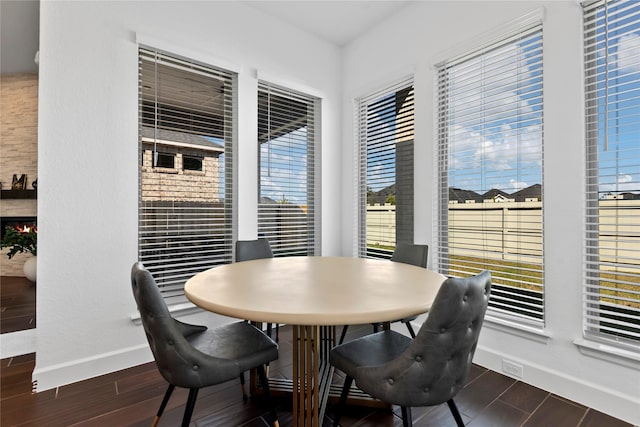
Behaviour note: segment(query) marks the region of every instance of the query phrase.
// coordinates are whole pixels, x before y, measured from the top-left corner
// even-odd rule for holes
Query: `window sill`
[[[582,354],[631,368],[636,369],[640,369],[640,353],[635,352],[610,345],[581,338],[574,341],[574,343]]]
[[[173,317],[178,317],[191,314],[198,313],[202,311],[200,308],[189,302],[183,302],[185,303],[176,304],[168,306],[169,311]],[[130,317],[131,320],[134,324],[139,325],[141,324],[141,317],[139,311],[135,311]]]
[[[183,169],[183,173],[184,175],[201,176],[205,176],[205,172],[201,170],[197,170]]]
[[[521,337],[533,341],[539,342],[545,344],[552,338],[551,334],[538,327],[526,325],[513,321],[498,317],[496,317],[486,314],[483,327],[485,327],[509,334]]]
[[[179,170],[175,168],[169,168],[159,167],[155,167],[157,168],[153,168],[152,171],[157,173],[174,174],[178,174],[179,172]]]

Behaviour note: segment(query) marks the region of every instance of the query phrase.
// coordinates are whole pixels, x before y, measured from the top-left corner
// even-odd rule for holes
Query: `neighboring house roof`
[[[456,201],[459,203],[464,203],[468,200],[472,200],[478,203],[481,203],[485,197],[475,192],[470,190],[466,190],[458,188],[450,187],[449,190],[449,201]]]
[[[536,184],[510,194],[498,189],[491,189],[482,194],[469,190],[452,187],[449,188],[449,201],[454,201],[460,203],[465,203],[468,201],[473,201],[476,203],[482,203],[486,200],[493,199],[514,200],[517,202],[522,202],[534,198],[538,200],[542,200],[541,188],[541,184]],[[378,191],[370,193],[367,198],[368,204],[383,204],[389,195],[394,195],[397,187],[393,184]],[[640,200],[640,195],[625,193],[625,198],[631,198],[636,195]]]
[[[197,135],[169,130],[162,129],[158,129],[156,135],[153,128],[147,127],[142,127],[141,136],[145,142],[153,142],[155,139],[157,143],[165,145],[178,146],[204,150],[209,151],[224,152],[224,147],[220,144],[203,137]]]
[[[510,194],[498,189],[492,189],[481,195],[473,191],[451,187],[449,189],[449,201],[456,201],[459,203],[464,203],[469,200],[473,200],[477,203],[482,203],[484,200],[500,198],[507,199],[513,199],[517,202],[524,202],[525,200],[534,198],[540,200],[542,199],[541,188],[541,184],[535,184]]]
[[[376,192],[372,192],[367,195],[367,204],[383,204],[386,202],[388,195],[396,195],[396,183],[386,187]]]
[[[640,194],[636,193],[624,192],[616,194],[617,193],[608,193],[600,197],[603,199],[613,199],[634,200],[640,200]]]
[[[536,198],[540,201],[542,199],[541,188],[541,184],[535,184],[530,186],[511,194],[511,197],[515,198],[515,202],[523,202],[527,199]]]
[[[270,197],[262,196],[261,195],[259,203],[262,204],[276,204],[277,202],[271,198]]]

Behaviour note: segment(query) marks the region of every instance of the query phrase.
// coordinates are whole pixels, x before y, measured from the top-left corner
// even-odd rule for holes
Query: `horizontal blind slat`
[[[184,282],[197,273],[214,266],[231,262],[232,211],[231,194],[231,122],[234,95],[232,93],[234,73],[142,46],[139,50],[139,95],[140,148],[139,259],[153,275],[167,303],[185,302],[183,291]],[[161,150],[174,155],[174,167],[171,173],[155,167],[154,153]],[[203,162],[197,174],[183,169],[185,157],[196,155]]]

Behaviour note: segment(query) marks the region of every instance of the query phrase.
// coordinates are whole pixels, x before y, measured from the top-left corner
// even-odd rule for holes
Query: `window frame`
[[[286,256],[312,256],[321,254],[320,184],[321,110],[321,98],[279,83],[273,83],[271,79],[260,78],[258,82],[258,99],[257,180],[258,236],[268,238],[275,257]],[[262,169],[262,152],[263,144],[268,144],[276,151],[273,165],[276,169],[277,177],[264,176]],[[263,188],[275,189],[279,187],[283,189],[282,198],[266,196],[263,192]],[[294,168],[304,162],[304,178],[296,174]],[[297,121],[305,122],[300,128],[291,128]],[[305,199],[300,205],[293,201],[296,197]],[[287,165],[282,160],[286,157],[292,159]],[[288,194],[290,200],[284,195],[285,190]],[[274,136],[272,130],[278,134]]]
[[[194,274],[215,266],[233,262],[233,241],[236,231],[234,172],[234,151],[237,123],[237,73],[214,65],[157,48],[145,43],[138,43],[139,132],[138,136],[139,174],[138,217],[138,258],[153,275],[165,300],[173,311],[188,314],[193,306],[184,295],[184,282]],[[163,198],[161,189],[169,185],[181,185],[193,179],[212,183],[216,190],[207,193],[204,198],[184,196]],[[194,150],[199,150],[215,162],[208,172],[213,175],[205,177],[205,171],[185,171],[177,156],[192,155]],[[202,90],[191,92],[180,90],[193,83],[212,90],[211,97],[220,97],[220,102],[203,104],[196,98]],[[174,169],[155,167],[154,152],[166,152],[167,147],[174,157]],[[157,171],[170,174],[157,178],[160,185],[149,176]],[[151,185],[160,186],[155,194]],[[192,186],[195,192],[200,187]]]
[[[620,184],[618,179],[627,168],[623,163],[607,166],[606,151],[613,151],[615,155],[622,154],[627,162],[631,159],[640,160],[640,143],[626,145],[623,135],[629,126],[624,117],[620,121],[618,104],[624,104],[616,88],[626,76],[617,65],[617,58],[622,38],[627,34],[617,34],[617,22],[623,22],[630,17],[616,14],[621,11],[625,13],[631,12],[636,21],[626,22],[627,29],[634,25],[639,29],[634,33],[640,38],[640,4],[624,1],[597,0],[583,3],[583,27],[585,115],[585,205],[583,303],[583,339],[576,343],[589,351],[609,349],[605,352],[628,358],[629,351],[637,356],[629,358],[639,361],[640,335],[640,324],[640,309],[624,306],[625,292],[617,290],[619,285],[629,284],[640,275],[638,266],[628,271],[630,256],[625,248],[639,224],[629,222],[620,210],[633,209],[633,203],[625,194],[639,193],[640,185],[637,180]],[[604,197],[602,188],[606,187],[612,172],[606,172],[605,168],[615,171],[615,182],[610,197]],[[640,84],[640,58],[636,58],[632,65],[638,67],[638,76],[628,84]],[[635,104],[625,106],[627,113],[630,108],[640,109],[640,103],[636,96]],[[611,297],[605,302],[602,296],[611,291]],[[607,285],[603,286],[603,276],[607,274]],[[615,120],[601,118],[607,118],[614,114]],[[636,113],[631,117],[640,118],[640,114]],[[609,5],[614,9],[609,16]],[[616,274],[606,273],[615,269]],[[603,231],[611,234],[603,237]]]
[[[438,142],[435,157],[435,190],[438,194],[436,210],[436,223],[434,227],[437,243],[432,251],[434,268],[444,274],[460,275],[450,272],[448,260],[450,255],[449,244],[449,207],[450,189],[448,174],[449,143],[447,115],[447,98],[442,88],[443,84],[448,85],[442,72],[448,66],[465,63],[492,51],[498,46],[508,44],[531,32],[539,32],[542,45],[544,39],[543,30],[543,13],[536,11],[517,20],[513,24],[480,38],[480,42],[466,46],[465,50],[452,53],[435,64],[435,69],[437,74],[436,83],[435,125]],[[510,329],[521,330],[526,337],[544,336],[545,316],[544,277],[544,211],[543,194],[544,166],[540,170],[540,244],[540,276],[542,293],[533,300],[533,306],[540,310],[540,319],[533,311],[531,315],[523,315],[513,306],[507,305],[508,310],[499,309],[494,305],[488,309],[487,318]],[[541,148],[543,146],[544,107],[540,100],[541,109]],[[516,303],[519,298],[530,298],[517,296],[504,296],[504,301],[509,304],[512,298]],[[483,268],[479,264],[477,271],[465,273],[468,275],[480,272]],[[542,46],[540,47],[540,62],[543,70]],[[540,161],[543,166],[544,160],[540,147]],[[497,194],[497,198],[505,199],[501,194]],[[494,274],[494,288],[497,281]],[[544,95],[539,95],[541,101]],[[497,295],[491,295],[494,300]]]
[[[354,165],[356,189],[356,205],[358,232],[355,244],[355,252],[357,257],[390,259],[394,249],[373,248],[368,245],[368,217],[378,217],[382,228],[391,217],[393,211],[394,230],[393,245],[381,245],[395,247],[399,241],[413,244],[415,238],[413,221],[415,210],[414,196],[415,182],[415,97],[414,74],[409,74],[355,99],[354,104],[355,130],[355,145]],[[376,175],[368,173],[370,151],[379,154],[371,154],[373,162],[377,160],[380,164],[386,163],[384,159],[392,157],[397,162],[398,144],[404,144],[401,155],[406,162],[408,157],[409,164],[403,169],[402,188],[398,189],[397,168],[395,162],[393,168],[393,183],[381,188],[378,192],[395,185],[394,199],[391,206],[387,206],[386,199],[376,210],[374,205],[369,205],[369,184],[383,184],[386,180],[382,175],[389,175],[390,171]],[[390,108],[394,108],[394,134],[385,136],[382,127],[387,126],[382,116],[389,115]],[[398,191],[406,195],[400,202],[404,212],[398,217]],[[401,229],[399,238],[398,231],[398,221],[404,219]],[[391,143],[395,146],[390,150],[381,146]],[[403,96],[407,92],[402,105],[398,104],[399,97]],[[386,242],[386,237],[381,234],[379,240]],[[395,127],[400,122],[399,133]],[[394,101],[385,101],[393,96]],[[395,102],[395,107],[390,106],[390,102]],[[373,137],[369,138],[369,129]],[[381,114],[376,118],[377,113]]]

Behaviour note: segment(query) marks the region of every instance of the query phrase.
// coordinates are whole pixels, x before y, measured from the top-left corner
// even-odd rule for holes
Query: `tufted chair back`
[[[186,324],[172,318],[164,300],[151,274],[143,267],[142,263],[138,262],[132,266],[131,277],[132,289],[141,317],[142,324],[149,344],[158,368],[164,379],[171,384],[181,387],[190,388],[207,386],[213,383],[222,382],[228,377],[232,377],[240,374],[240,370],[228,361],[219,360],[220,374],[203,368],[211,365],[211,358],[197,350],[190,344],[189,339],[194,338],[208,329],[204,326]],[[225,370],[231,369],[231,376]]]
[[[428,256],[428,245],[422,244],[416,244],[398,243],[391,257],[391,261],[414,265],[426,268]]]
[[[237,262],[259,259],[272,258],[273,254],[269,241],[265,238],[259,238],[255,240],[240,240],[236,241],[236,255],[235,257]]]
[[[429,312],[428,317],[415,338],[399,356],[384,364],[376,366],[360,366],[355,376],[358,386],[365,391],[375,390],[375,397],[387,402],[409,407],[437,405],[453,398],[464,385],[469,372],[489,299],[491,284],[491,275],[486,271],[474,277],[462,278],[449,278],[442,285]]]

